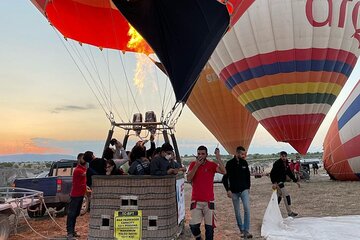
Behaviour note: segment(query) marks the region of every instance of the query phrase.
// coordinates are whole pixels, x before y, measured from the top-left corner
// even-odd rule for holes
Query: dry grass
[[[299,217],[305,216],[310,217],[352,215],[360,215],[360,203],[359,199],[360,187],[360,182],[340,182],[332,181],[326,176],[321,175],[321,170],[317,176],[311,176],[310,182],[301,182],[301,188],[297,188],[296,184],[292,183],[287,184],[288,190],[292,198],[293,210],[299,213]],[[225,191],[222,184],[215,184],[214,186],[216,207],[217,225],[215,232],[215,240],[230,240],[240,239],[239,232],[237,227],[232,205],[231,199],[227,198]],[[251,178],[252,184],[250,196],[251,206],[251,232],[254,236],[254,239],[263,239],[260,235],[262,220],[264,213],[272,193],[270,181],[268,177],[257,178]],[[66,232],[59,229],[48,217],[35,220],[31,218],[30,222],[35,230],[48,237],[57,238],[66,235]],[[188,225],[190,215],[188,210],[191,196],[191,186],[186,183],[186,224],[185,231],[180,237],[181,240],[191,239],[191,234]],[[77,228],[78,232],[82,235],[81,239],[86,239],[88,231],[88,222],[89,214],[78,218]],[[24,228],[20,230],[19,235],[14,235],[10,236],[9,240],[22,239],[43,239],[39,237],[28,228]],[[59,217],[55,219],[60,225],[65,227],[66,217]],[[282,202],[280,207],[284,217],[285,215],[285,208]]]

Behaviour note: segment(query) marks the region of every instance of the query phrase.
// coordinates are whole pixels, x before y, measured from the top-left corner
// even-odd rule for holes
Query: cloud
[[[57,107],[51,110],[51,113],[58,113],[66,111],[80,111],[96,109],[96,108],[93,104],[89,104],[85,106],[68,105],[63,106],[59,107]]]

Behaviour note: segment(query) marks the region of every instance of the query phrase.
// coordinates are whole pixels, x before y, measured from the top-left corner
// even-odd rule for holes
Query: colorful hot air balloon
[[[164,66],[172,83],[177,101],[185,101],[203,67],[230,24],[230,17],[225,5],[215,0],[210,1],[206,0],[149,0],[143,1],[111,0],[54,0],[50,1],[32,0],[33,4],[46,16],[50,23],[66,37],[102,48],[109,48],[127,51],[142,52],[148,54],[154,50]],[[233,23],[239,17],[254,0],[230,0],[227,4],[233,7]],[[129,34],[130,24],[145,38],[149,45],[144,42],[139,46],[135,47],[129,46]]]
[[[191,110],[197,117],[216,138],[227,151],[232,154],[235,154],[236,147],[241,146],[248,148],[255,132],[258,122],[251,115],[249,111],[242,106],[225,86],[219,80],[219,79],[209,64],[207,64],[203,70],[186,103]]]
[[[338,112],[331,125],[326,136],[323,144],[324,148],[323,159],[324,167],[332,178],[338,180],[360,180],[360,111],[360,81],[359,81],[343,105]]]
[[[245,13],[229,32],[224,37],[216,49],[210,60],[210,64],[226,85],[238,99],[267,130],[277,141],[287,142],[302,154],[306,153],[320,125],[353,69],[359,54],[360,37],[358,19],[360,1],[329,0],[325,1],[301,0],[257,0]]]

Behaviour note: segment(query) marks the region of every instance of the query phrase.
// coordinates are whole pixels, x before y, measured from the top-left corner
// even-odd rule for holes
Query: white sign
[[[185,194],[184,190],[185,186],[185,182],[184,178],[182,178],[176,180],[176,195],[178,211],[178,223],[179,225],[181,221],[185,219]]]

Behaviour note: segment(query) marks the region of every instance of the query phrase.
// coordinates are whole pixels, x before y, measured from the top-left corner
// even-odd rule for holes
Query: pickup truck
[[[48,176],[40,178],[33,178],[15,179],[14,183],[15,187],[25,188],[39,191],[43,192],[44,200],[46,207],[50,207],[55,209],[57,211],[64,209],[66,214],[70,196],[69,196],[72,186],[72,178],[73,172],[77,164],[77,160],[67,160],[63,159],[53,163],[49,171]],[[34,206],[28,209],[28,214],[30,218],[42,217],[46,211],[45,207]],[[89,197],[85,195],[81,213],[81,214],[85,214],[89,207]]]

